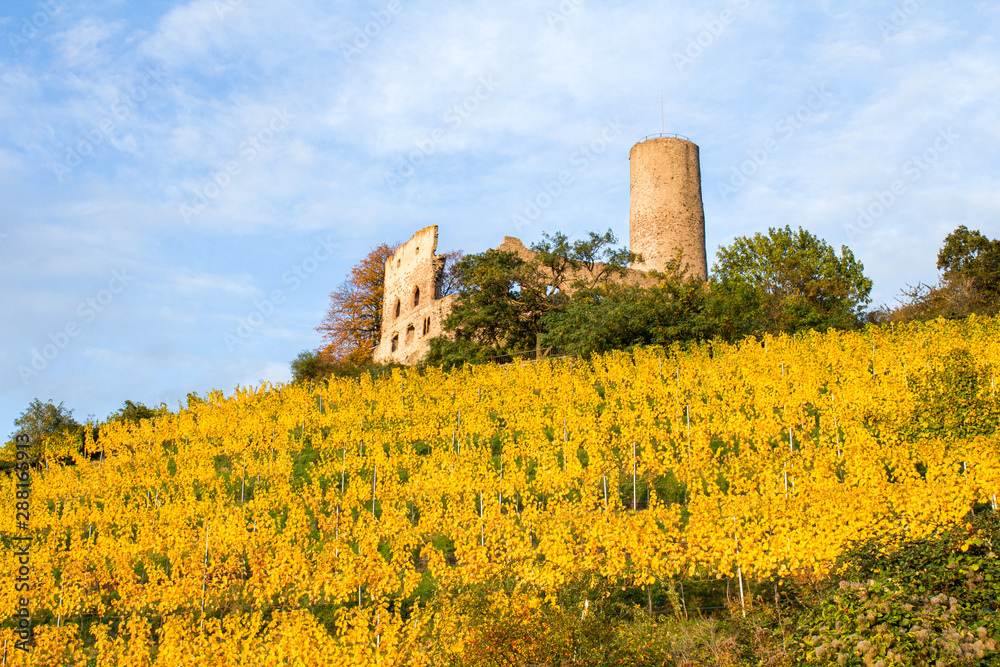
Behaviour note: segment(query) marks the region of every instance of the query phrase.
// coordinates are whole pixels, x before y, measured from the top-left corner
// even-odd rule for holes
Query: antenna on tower
[[[661,88],[661,133],[665,133],[664,112],[664,104],[663,91]]]

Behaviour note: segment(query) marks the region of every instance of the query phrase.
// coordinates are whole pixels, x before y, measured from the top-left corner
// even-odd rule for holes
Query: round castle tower
[[[657,137],[634,144],[630,152],[631,192],[630,202],[630,251],[643,255],[643,262],[633,264],[632,268],[645,271],[653,269],[662,271],[667,261],[674,258],[678,249],[683,252],[682,265],[687,264],[685,275],[707,279],[707,259],[705,241],[705,222],[701,191],[699,149],[697,145],[685,139],[674,137]]]

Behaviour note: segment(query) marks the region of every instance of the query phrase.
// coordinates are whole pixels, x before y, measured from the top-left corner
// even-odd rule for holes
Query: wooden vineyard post
[[[201,608],[202,617],[201,622],[201,626],[203,630],[204,624],[205,605],[207,586],[207,572],[209,549],[209,521],[206,519],[206,537],[204,563]]]
[[[683,578],[679,581],[682,605],[685,621],[689,620],[688,613],[686,606],[686,602],[684,589],[683,584]]]
[[[746,615],[742,571],[741,565],[737,561],[738,578],[740,590],[742,615],[745,619]],[[736,544],[736,548],[737,560],[740,552],[738,537],[738,530],[736,527],[736,519],[734,515],[733,519],[734,521],[734,539]]]
[[[686,415],[686,430],[688,443],[689,453],[690,451],[690,405],[688,402],[685,407]]]
[[[609,520],[608,513],[608,501],[607,478],[606,474],[602,476],[604,497],[604,504],[606,524]]]
[[[834,400],[832,395],[830,395],[831,407],[831,417],[833,418],[834,426],[835,438],[837,446],[837,455],[839,460],[842,455],[841,444],[839,438],[839,425],[835,413],[833,412],[834,404]]]
[[[632,509],[634,513],[637,508],[637,504],[636,499],[637,495],[636,486],[636,444],[633,440],[632,453],[632,458],[633,496]]]

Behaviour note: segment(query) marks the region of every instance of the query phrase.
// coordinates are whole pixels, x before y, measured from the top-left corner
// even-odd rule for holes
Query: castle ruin
[[[643,261],[632,265],[624,281],[649,285],[645,272],[653,269],[660,270],[680,252],[685,275],[707,279],[707,259],[698,146],[683,137],[656,135],[634,145],[630,152],[630,250],[643,256]],[[382,312],[382,335],[373,356],[377,363],[395,362],[410,365],[418,363],[428,351],[430,339],[443,333],[442,322],[450,312],[456,295],[441,295],[445,257],[436,254],[439,228],[433,225],[421,230],[401,246],[386,263]],[[506,236],[497,250],[514,252],[528,261],[535,256],[518,238]]]

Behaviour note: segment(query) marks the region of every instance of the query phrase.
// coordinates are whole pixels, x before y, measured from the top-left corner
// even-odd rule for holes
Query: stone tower
[[[633,264],[632,268],[645,271],[650,269],[663,270],[666,261],[674,258],[678,248],[683,251],[682,264],[688,264],[686,275],[707,278],[707,259],[705,241],[705,222],[701,191],[699,147],[686,139],[675,137],[656,137],[633,145],[630,154],[631,189],[630,222],[630,250],[643,255],[643,262]]]

